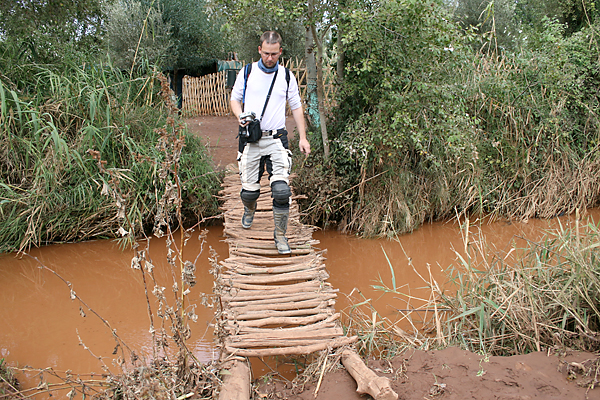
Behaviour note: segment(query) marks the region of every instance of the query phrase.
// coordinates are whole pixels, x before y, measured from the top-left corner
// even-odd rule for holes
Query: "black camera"
[[[240,123],[243,123],[248,124],[251,122],[256,120],[256,116],[255,112],[251,111],[250,111],[240,114],[239,117]],[[249,135],[248,129],[248,125],[247,124],[244,128],[240,126],[239,133],[241,136],[248,137]]]
[[[255,112],[251,111],[250,111],[242,113],[239,117],[241,123],[248,123],[256,119],[256,115]]]

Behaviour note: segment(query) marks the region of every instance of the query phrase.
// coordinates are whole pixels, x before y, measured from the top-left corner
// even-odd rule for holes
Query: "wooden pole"
[[[357,383],[357,393],[362,394],[368,394],[376,400],[398,400],[398,394],[393,391],[389,379],[385,377],[380,377],[367,367],[359,356],[352,350],[347,349],[342,352],[342,363]]]
[[[225,363],[221,369],[223,377],[223,384],[222,384],[218,399],[221,400],[249,400],[251,393],[251,377],[250,368],[247,361],[233,360]]]

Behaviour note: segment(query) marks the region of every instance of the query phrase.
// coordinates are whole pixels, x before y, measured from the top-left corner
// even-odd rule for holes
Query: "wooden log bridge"
[[[241,183],[237,172],[226,175],[221,193],[225,218],[224,231],[229,247],[229,258],[220,262],[221,270],[217,278],[217,292],[220,296],[221,314],[219,321],[219,336],[222,341],[222,351],[226,354],[246,357],[307,354],[352,343],[356,338],[345,337],[334,306],[337,292],[328,281],[323,256],[312,247],[319,242],[311,238],[314,228],[300,223],[297,202],[291,202],[287,236],[292,251],[290,255],[282,256],[278,254],[273,238],[274,225],[272,211],[272,201],[269,184],[266,176],[261,183],[261,193],[252,227],[246,230],[241,227],[243,207],[240,197]]]
[[[223,202],[224,218],[224,233],[229,246],[229,257],[220,263],[216,277],[215,292],[218,296],[216,335],[221,351],[222,368],[226,369],[219,399],[248,399],[250,394],[250,369],[245,357],[258,357],[307,354],[341,347],[356,342],[357,336],[346,337],[334,307],[337,292],[327,280],[328,276],[322,254],[312,247],[319,243],[311,237],[315,228],[300,224],[298,206],[293,196],[290,208],[287,236],[292,251],[290,255],[282,256],[278,254],[273,238],[274,226],[270,188],[266,176],[261,182],[261,193],[252,227],[246,230],[241,227],[243,208],[240,198],[241,184],[237,171],[226,175],[220,195]]]

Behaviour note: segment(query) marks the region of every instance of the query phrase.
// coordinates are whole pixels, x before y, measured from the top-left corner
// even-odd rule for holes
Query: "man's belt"
[[[262,137],[268,136],[272,136],[276,134],[280,131],[282,132],[286,130],[284,129],[275,129],[273,130],[263,130],[262,133]]]

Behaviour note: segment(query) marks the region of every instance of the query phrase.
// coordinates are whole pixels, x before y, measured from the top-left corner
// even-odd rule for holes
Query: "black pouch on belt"
[[[254,119],[256,120],[251,121],[247,126],[248,132],[248,136],[247,141],[250,143],[254,143],[259,141],[259,140],[262,136],[262,132],[260,124],[260,120]]]

